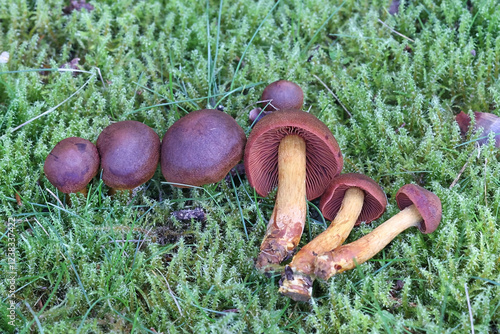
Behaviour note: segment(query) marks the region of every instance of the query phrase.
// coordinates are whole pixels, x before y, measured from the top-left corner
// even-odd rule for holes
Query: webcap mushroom
[[[492,132],[495,134],[495,147],[500,147],[500,117],[490,113],[482,112],[474,112],[475,122],[474,126],[474,130],[479,130],[481,127],[483,132],[479,133],[480,137],[485,137],[487,138],[482,138],[477,141],[478,144],[481,145],[487,144],[488,140],[488,134]],[[465,136],[468,131],[470,126],[471,120],[470,116],[461,111],[456,117],[456,120],[459,126],[462,135]]]
[[[191,112],[177,121],[168,129],[163,138],[161,149],[161,168],[163,175],[167,181],[178,187],[197,186],[218,182],[223,179],[234,166],[241,160],[246,141],[245,132],[231,116],[218,110],[210,109],[205,109]]]
[[[284,276],[280,283],[280,292],[298,301],[307,301],[311,297],[314,269],[314,260],[317,255],[333,250],[342,244],[348,236],[354,225],[363,221],[367,223],[379,218],[385,210],[387,203],[386,195],[378,184],[370,178],[362,174],[350,173],[335,177],[321,198],[319,207],[325,218],[332,221],[329,227],[301,249],[293,258],[292,262],[286,267]]]
[[[336,274],[352,269],[358,264],[364,263],[375,255],[396,237],[400,233],[410,227],[418,227],[421,232],[425,234],[431,233],[436,229],[440,222],[442,214],[441,202],[435,194],[417,185],[409,184],[400,188],[396,195],[397,205],[402,211],[380,225],[368,234],[354,242],[341,246],[333,250],[317,256],[314,266],[316,276],[325,280]]]
[[[48,180],[59,190],[64,193],[82,193],[85,197],[87,194],[87,185],[98,172],[100,159],[98,152],[94,144],[85,139],[77,137],[71,137],[62,140],[54,147],[47,157],[44,164],[44,172]]]
[[[249,182],[255,189],[258,194],[265,197],[273,188],[278,187],[275,206],[267,228],[266,234],[260,248],[260,253],[257,259],[256,266],[259,270],[266,272],[274,270],[281,261],[290,256],[299,242],[305,223],[307,206],[306,199],[313,199],[321,196],[329,182],[341,172],[343,161],[339,146],[327,126],[311,114],[302,111],[289,110],[272,113],[258,122],[249,136],[245,150],[245,168]]]
[[[127,120],[111,124],[102,131],[97,140],[96,145],[101,157],[102,177],[105,184],[112,188],[112,193],[116,190],[131,190],[151,179],[155,172],[159,161],[160,145],[159,136],[148,126],[140,122],[131,120]]]
[[[303,102],[304,97],[302,89],[296,83],[285,80],[278,80],[268,85],[264,90],[262,94],[261,99],[265,111],[290,110],[302,110]]]

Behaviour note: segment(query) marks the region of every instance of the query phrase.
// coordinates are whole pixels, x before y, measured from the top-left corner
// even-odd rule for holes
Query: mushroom
[[[265,272],[274,271],[281,261],[290,256],[299,242],[305,223],[307,207],[306,198],[310,200],[321,196],[330,181],[339,174],[343,166],[343,161],[339,146],[327,126],[311,114],[302,111],[292,110],[278,111],[266,116],[258,122],[249,137],[246,145],[244,162],[248,180],[259,195],[265,197],[274,188],[278,186],[274,210],[268,224],[266,234],[260,248],[260,253],[256,262],[256,267]]]
[[[264,105],[268,105],[263,110],[272,112],[278,110],[302,110],[304,96],[302,89],[294,82],[283,80],[278,80],[268,85],[264,90],[261,97],[261,100]]]
[[[93,143],[85,139],[77,137],[69,137],[57,143],[47,157],[44,164],[44,172],[50,183],[63,193],[82,193],[85,197],[87,194],[87,185],[98,172],[100,159],[97,149]]]
[[[177,121],[168,129],[163,138],[161,149],[161,168],[163,175],[167,181],[178,187],[197,186],[221,181],[236,164],[241,160],[246,140],[246,136],[243,130],[233,118],[227,114],[218,110],[210,109],[206,109],[191,112]]]
[[[500,147],[500,117],[490,113],[482,112],[474,112],[475,121],[474,130],[483,129],[483,131],[478,135],[481,137],[487,137],[477,140],[478,145],[482,145],[487,144],[488,140],[488,134],[492,131],[495,135],[495,147]],[[461,111],[455,118],[459,126],[462,135],[465,136],[469,129],[471,120],[470,116]]]
[[[363,263],[370,259],[374,256],[388,244],[399,234],[411,226],[418,227],[421,232],[425,234],[432,233],[438,226],[440,222],[442,214],[442,209],[440,199],[433,193],[417,185],[407,184],[400,188],[396,195],[397,204],[401,211],[368,234],[354,242],[342,246],[318,256],[314,264],[314,274],[318,277],[325,280],[338,273],[355,268],[359,264]]]
[[[281,110],[302,110],[304,96],[302,89],[297,84],[290,81],[282,80],[278,80],[268,85],[264,90],[261,97],[261,106],[265,109],[259,108],[255,108],[250,111],[249,115],[249,119],[252,123],[260,120],[264,116],[274,111]]]
[[[131,190],[151,179],[155,172],[159,161],[160,145],[159,137],[149,126],[137,121],[127,120],[111,124],[102,131],[97,140],[96,145],[101,157],[102,176],[103,182],[111,188],[111,195],[117,190]]]
[[[321,198],[319,207],[325,218],[332,221],[329,227],[301,249],[293,258],[291,263],[285,267],[284,277],[280,282],[280,292],[298,301],[307,301],[311,298],[314,269],[313,265],[316,256],[334,249],[341,245],[348,236],[354,225],[359,224],[363,221],[367,223],[379,218],[385,210],[387,203],[386,195],[378,184],[370,178],[362,174],[350,173],[334,178]]]

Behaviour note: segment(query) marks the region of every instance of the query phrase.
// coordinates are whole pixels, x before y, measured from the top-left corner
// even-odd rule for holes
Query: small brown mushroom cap
[[[329,220],[334,220],[342,204],[345,193],[349,188],[356,187],[364,191],[365,195],[362,210],[355,224],[358,225],[363,221],[368,223],[379,218],[385,210],[387,205],[387,198],[381,187],[373,180],[366,175],[354,173],[347,173],[334,178],[322,196],[320,202],[319,207],[325,218]]]
[[[262,103],[262,107],[266,106],[265,111],[288,110],[288,109],[295,110],[302,110],[304,96],[302,89],[297,84],[290,81],[280,80],[270,84],[265,88],[261,97],[261,101],[267,101]],[[268,105],[268,101],[271,100]]]
[[[306,184],[307,198],[310,200],[321,196],[332,179],[340,174],[343,166],[343,158],[337,142],[328,127],[312,114],[299,110],[276,111],[262,118],[256,125],[249,136],[245,150],[245,168],[249,182],[260,196],[266,196],[271,190],[277,186],[278,178],[278,148],[281,141],[286,135],[297,135],[302,137],[306,144]]]
[[[243,130],[231,116],[218,110],[210,109],[204,109],[191,112],[177,121],[168,129],[163,138],[161,149],[161,167],[163,175],[168,182],[197,186],[218,182],[223,179],[234,166],[241,160],[246,140],[246,136]],[[174,186],[182,187],[182,186],[174,184]]]
[[[132,189],[142,184],[151,179],[157,168],[160,150],[160,140],[158,135],[149,126],[137,121],[128,120],[111,124],[102,131],[97,140],[96,145],[101,157],[102,177],[105,184],[112,188],[120,190]]]
[[[417,185],[411,184],[407,184],[399,189],[396,195],[397,206],[402,210],[407,207],[413,205],[416,207],[422,217],[423,221],[417,226],[422,233],[427,234],[434,232],[441,220],[442,214],[442,208],[440,199],[433,193]]]
[[[96,146],[88,140],[77,137],[71,137],[63,140],[56,144],[45,160],[44,167],[44,172],[48,180],[58,189],[64,193],[73,193],[78,192],[85,188],[94,176],[98,173],[100,160]]]

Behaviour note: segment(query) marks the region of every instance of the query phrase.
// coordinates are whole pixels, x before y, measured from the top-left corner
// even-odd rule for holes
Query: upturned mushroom
[[[357,264],[362,264],[374,256],[388,244],[399,234],[408,228],[413,227],[418,227],[421,232],[425,234],[434,232],[440,222],[442,214],[442,208],[440,199],[433,193],[417,185],[409,184],[400,188],[396,195],[397,205],[402,211],[383,223],[368,234],[354,242],[339,247],[333,250],[317,256],[314,265],[314,273],[317,277],[325,280],[339,273],[355,268]]]
[[[354,225],[363,222],[368,223],[380,217],[385,210],[387,203],[386,195],[378,184],[370,178],[362,174],[351,173],[341,175],[333,180],[321,198],[319,207],[325,218],[332,221],[329,227],[301,249],[293,258],[290,264],[286,268],[281,282],[279,292],[298,301],[306,301],[311,298],[312,284],[314,280],[314,262],[317,255],[333,250],[342,244],[348,236]]]
[[[488,134],[492,132],[495,134],[495,147],[500,147],[500,118],[496,115],[490,113],[482,112],[474,112],[475,121],[474,128],[476,131],[482,128],[482,132],[478,135],[487,138],[482,138],[477,141],[478,144],[481,145],[487,144],[488,140]],[[455,118],[459,126],[462,136],[466,135],[468,131],[470,126],[471,120],[470,116],[461,111]]]
[[[265,272],[274,271],[283,260],[291,255],[299,242],[303,231],[306,217],[307,204],[306,199],[312,200],[322,195],[327,186],[334,177],[338,176],[343,166],[343,159],[338,144],[327,126],[311,114],[301,111],[276,111],[264,117],[255,127],[249,136],[245,150],[244,162],[248,180],[259,195],[265,197],[273,188],[278,187],[274,210],[268,224],[266,233],[260,248],[260,253],[256,262],[256,268]]]
[[[163,138],[161,149],[161,168],[163,175],[167,181],[178,187],[199,186],[206,184],[220,182],[228,173],[242,158],[246,140],[246,136],[243,130],[231,116],[218,110],[210,109],[205,109],[191,112],[177,121],[168,129]]]
[[[44,164],[44,172],[50,183],[63,193],[82,193],[85,197],[87,194],[87,185],[97,173],[99,169],[100,158],[97,149],[93,143],[85,139],[77,137],[69,137],[57,143],[47,157]]]
[[[264,109],[259,107],[251,110],[249,114],[249,119],[252,123],[259,120],[264,116],[272,112],[279,110],[302,110],[304,96],[303,92],[299,85],[293,82],[285,80],[278,80],[268,85],[264,90],[261,97],[261,105]]]
[[[110,187],[112,195],[117,190],[131,190],[146,182],[153,177],[158,165],[160,150],[160,140],[158,135],[148,126],[140,122],[131,120],[127,120],[111,124],[102,131],[97,140],[96,145],[101,157],[102,177],[105,184]]]

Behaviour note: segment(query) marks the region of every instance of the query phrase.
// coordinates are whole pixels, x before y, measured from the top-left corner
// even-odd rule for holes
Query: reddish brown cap
[[[346,191],[350,188],[355,187],[363,190],[365,194],[363,206],[360,214],[356,223],[357,226],[363,221],[368,223],[379,218],[385,210],[387,205],[387,198],[381,187],[373,180],[365,175],[354,173],[347,173],[334,178],[322,196],[320,202],[319,207],[325,218],[329,220],[334,220],[341,206]]]
[[[163,138],[161,150],[161,167],[163,175],[168,182],[199,186],[206,184],[218,182],[224,178],[230,170],[241,160],[246,140],[245,132],[231,116],[218,110],[206,109],[191,112],[177,121],[168,129]]]
[[[151,179],[155,172],[159,161],[160,145],[159,136],[149,126],[137,121],[128,120],[115,123],[110,125],[103,130],[99,136],[96,143],[101,158],[102,178],[106,185],[115,189],[132,189],[142,184]]]
[[[432,233],[438,226],[440,222],[442,214],[442,208],[440,199],[433,193],[417,185],[411,184],[407,184],[399,189],[396,195],[397,206],[402,210],[411,205],[415,205],[423,220],[418,226],[420,231],[425,234]]]
[[[44,164],[44,172],[48,180],[58,189],[64,193],[73,193],[78,192],[85,188],[90,181],[98,173],[100,160],[97,149],[93,143],[85,139],[77,137],[70,137],[59,142],[52,150],[47,157]]]
[[[244,162],[248,180],[260,196],[266,196],[271,190],[277,186],[278,178],[278,149],[281,139],[288,135],[297,135],[302,137],[306,144],[306,184],[307,198],[311,200],[322,195],[325,189],[332,179],[339,174],[343,166],[343,159],[338,144],[327,126],[313,115],[306,112],[295,110],[274,112],[262,118],[256,125],[249,136],[245,150]]]
[[[483,129],[481,133],[478,133],[480,137],[488,136],[490,132],[496,133],[500,133],[500,117],[490,113],[482,112],[474,112],[475,121],[474,130]],[[461,111],[455,118],[459,126],[462,135],[464,136],[467,132],[470,126],[471,121],[470,116]],[[483,138],[476,141],[480,145],[487,144],[489,138]],[[495,147],[500,147],[500,134],[495,136]]]
[[[289,109],[294,110],[298,110],[302,109],[303,103],[303,98],[304,98],[302,89],[296,84],[290,81],[283,80],[279,80],[270,84],[265,88],[261,97],[261,101],[267,101],[262,103],[262,107],[267,106],[264,110],[268,111],[285,110]],[[271,99],[270,103],[267,102]]]

